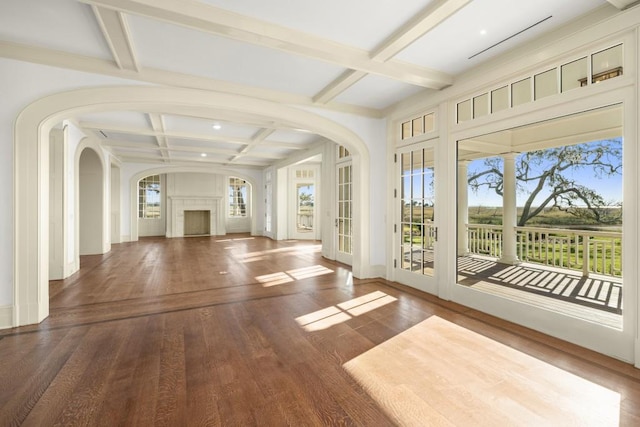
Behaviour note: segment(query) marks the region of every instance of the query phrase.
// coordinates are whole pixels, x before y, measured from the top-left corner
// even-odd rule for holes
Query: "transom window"
[[[419,116],[406,121],[401,124],[401,140],[407,139],[427,133],[431,132],[435,130],[435,113],[431,112],[432,113],[422,114]]]
[[[161,218],[161,186],[160,175],[153,175],[144,178],[139,181],[139,193],[138,216],[139,218],[148,219],[157,219]]]
[[[462,101],[458,102],[456,106],[456,122],[460,123],[495,113],[506,109],[515,107],[575,89],[592,85],[623,75],[623,45],[619,44],[574,60],[570,62],[561,64],[533,75]],[[411,124],[418,120],[418,131],[422,131],[419,119],[402,123],[402,139],[415,135],[415,126]]]
[[[345,159],[351,157],[351,154],[348,149],[342,146],[338,146],[338,159]]]
[[[229,217],[247,217],[248,214],[247,209],[248,183],[243,179],[235,177],[229,177]]]

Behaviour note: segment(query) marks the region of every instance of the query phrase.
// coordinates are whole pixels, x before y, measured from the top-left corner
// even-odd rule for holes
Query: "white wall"
[[[103,223],[104,219],[103,190],[104,180],[103,168],[100,157],[92,148],[86,148],[80,153],[79,168],[79,248],[80,255],[99,254],[103,253]]]
[[[182,235],[184,230],[177,230],[178,225],[172,223],[176,208],[175,204],[181,204],[176,199],[182,198],[205,199],[215,199],[213,205],[215,208],[215,213],[212,206],[205,206],[211,209],[211,215],[215,215],[215,218],[211,218],[212,226],[210,231],[211,235],[224,234],[225,230],[223,202],[226,188],[224,184],[226,180],[224,175],[203,173],[172,173],[167,175],[166,185],[168,226],[167,237]]]
[[[364,184],[371,187],[369,208],[370,218],[369,236],[370,246],[370,263],[373,269],[378,272],[383,272],[386,261],[386,251],[387,245],[385,233],[379,232],[386,228],[386,199],[387,189],[386,172],[387,168],[386,159],[386,148],[387,140],[386,119],[376,119],[318,109],[308,108],[308,110],[332,120],[351,130],[363,140],[369,150],[370,162],[370,174],[369,183]]]
[[[67,90],[83,87],[114,84],[132,84],[126,80],[95,75],[68,70],[0,58],[0,91],[2,102],[0,102],[0,206],[4,207],[0,211],[0,307],[13,305],[13,266],[14,262],[13,251],[13,174],[13,133],[15,120],[19,113],[28,105],[34,101],[45,96]]]
[[[110,199],[110,207],[111,211],[110,220],[110,230],[111,238],[110,240],[112,244],[119,243],[121,242],[120,226],[121,222],[120,205],[121,207],[120,186],[120,167],[114,164],[111,164],[110,183],[110,190],[111,194]]]
[[[59,280],[64,278],[65,264],[65,244],[64,239],[65,235],[64,188],[64,183],[65,169],[64,171],[65,155],[64,130],[60,128],[51,129],[50,136],[50,150],[49,157],[50,161],[49,174],[49,280]]]
[[[77,236],[76,205],[77,198],[76,191],[76,176],[77,172],[76,155],[80,143],[86,136],[80,129],[67,119],[63,124],[66,146],[65,151],[66,155],[65,162],[65,190],[64,195],[65,201],[65,205],[66,263],[65,278],[74,273],[80,268],[79,259],[79,252],[77,248],[77,244],[78,240]]]

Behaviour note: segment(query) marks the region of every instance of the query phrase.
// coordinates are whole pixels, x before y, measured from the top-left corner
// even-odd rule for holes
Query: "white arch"
[[[141,179],[151,175],[155,175],[173,173],[203,173],[232,176],[238,177],[248,182],[251,186],[251,206],[254,211],[251,220],[251,234],[256,236],[257,232],[255,209],[257,205],[257,195],[258,185],[252,177],[232,169],[224,168],[199,167],[179,166],[170,166],[155,167],[141,171],[133,175],[130,180],[130,238],[132,242],[138,240],[138,213],[137,209],[138,199],[138,191],[137,189],[138,183]]]
[[[110,163],[104,154],[102,147],[94,140],[85,137],[77,145],[74,156],[74,166],[75,176],[74,191],[75,195],[74,218],[76,217],[74,234],[75,238],[75,257],[78,258],[80,253],[80,244],[79,240],[80,236],[79,222],[80,214],[80,200],[79,196],[80,176],[80,157],[85,149],[90,149],[98,156],[102,169],[102,210],[101,233],[101,253],[107,253],[110,249],[109,221],[110,167]],[[76,265],[79,266],[79,259],[77,259]]]
[[[84,113],[121,110],[180,114],[213,119],[223,111],[252,114],[297,128],[306,129],[346,147],[353,153],[354,170],[358,172],[354,180],[354,217],[360,219],[354,225],[354,262],[353,269],[355,277],[367,277],[369,269],[369,186],[369,152],[363,141],[352,131],[330,120],[309,112],[288,106],[244,96],[179,88],[143,86],[116,86],[74,90],[45,97],[30,104],[17,116],[14,135],[14,292],[13,320],[14,326],[37,323],[43,320],[49,314],[48,281],[48,189],[49,158],[48,135],[52,126],[64,119]]]

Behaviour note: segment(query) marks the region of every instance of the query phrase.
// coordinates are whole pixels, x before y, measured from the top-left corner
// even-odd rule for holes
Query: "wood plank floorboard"
[[[51,426],[55,425],[126,426],[289,426],[484,425],[505,419],[512,425],[576,425],[570,414],[588,411],[581,399],[564,396],[567,416],[558,418],[557,408],[541,396],[559,389],[551,377],[542,389],[536,377],[546,369],[556,369],[619,395],[617,412],[600,425],[640,425],[640,371],[625,363],[398,284],[379,279],[353,280],[348,266],[321,258],[319,242],[291,241],[281,242],[243,235],[231,235],[223,238],[201,237],[178,239],[146,238],[113,246],[109,254],[81,257],[81,270],[66,280],[50,282],[50,316],[40,324],[0,331],[0,425]],[[415,335],[415,330],[437,320],[450,340],[438,340],[429,335]],[[485,345],[487,370],[473,357]],[[527,375],[500,367],[509,363],[517,365]],[[489,387],[490,394],[477,395],[478,385]],[[455,378],[462,379],[457,387],[448,387]],[[496,409],[494,403],[514,399]],[[508,353],[490,349],[508,347]]]

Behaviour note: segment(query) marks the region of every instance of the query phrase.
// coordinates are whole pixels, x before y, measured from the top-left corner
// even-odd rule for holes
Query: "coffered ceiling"
[[[425,94],[453,85],[458,74],[600,7],[623,8],[632,2],[625,0],[451,0],[348,0],[300,1],[282,0],[5,0],[0,3],[0,56],[133,80],[150,84],[171,85],[247,95],[280,103],[333,110],[381,118],[388,107],[423,90]],[[120,111],[71,118],[124,162],[230,165],[261,168],[310,146],[320,139],[315,134],[251,115],[223,112],[216,119],[176,115],[170,112]]]

